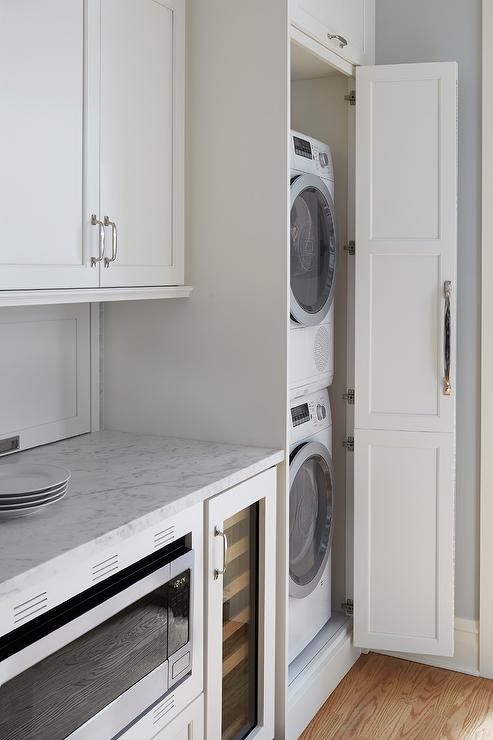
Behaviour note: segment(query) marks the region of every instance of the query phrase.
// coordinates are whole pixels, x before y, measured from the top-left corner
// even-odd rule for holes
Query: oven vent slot
[[[154,549],[156,550],[168,544],[174,540],[175,536],[175,529],[174,525],[169,527],[154,534]]]
[[[13,607],[13,616],[14,624],[18,625],[30,619],[39,613],[46,610],[48,607],[48,599],[47,592],[45,591],[32,598],[21,603]]]
[[[159,723],[174,707],[174,694],[167,697],[154,708],[153,724]]]
[[[93,582],[97,582],[105,578],[115,572],[119,570],[119,557],[117,554],[100,562],[92,566],[92,578]]]

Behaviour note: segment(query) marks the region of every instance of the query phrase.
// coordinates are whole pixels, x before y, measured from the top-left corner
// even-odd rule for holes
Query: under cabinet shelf
[[[223,678],[228,675],[244,661],[248,659],[251,651],[251,647],[249,639],[248,625],[244,624],[241,632],[238,631],[235,636],[231,638],[225,645],[223,657],[223,663],[222,672]]]
[[[230,601],[235,596],[245,589],[250,585],[250,571],[246,571],[240,575],[233,580],[228,584],[224,586],[224,595],[225,601]]]
[[[244,626],[246,624],[248,624],[250,617],[250,611],[249,607],[245,607],[241,612],[234,616],[233,620],[225,622],[223,626],[223,642],[225,642]]]
[[[193,288],[189,286],[158,286],[154,287],[103,288],[87,289],[48,289],[23,291],[19,290],[11,291],[0,291],[0,307],[30,306],[37,305],[83,303],[125,301],[142,300],[155,300],[173,298],[185,298],[190,297]]]

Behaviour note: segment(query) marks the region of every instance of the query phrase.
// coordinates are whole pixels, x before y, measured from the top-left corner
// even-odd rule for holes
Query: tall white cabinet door
[[[291,22],[305,33],[315,39],[353,64],[371,64],[374,60],[375,14],[375,0],[291,0]]]
[[[363,647],[446,655],[453,653],[455,406],[455,328],[457,237],[457,67],[455,63],[365,67],[357,70],[355,326],[355,572],[354,595],[356,644]]]
[[[99,282],[99,269],[91,268],[90,257],[98,252],[89,220],[90,209],[98,210],[98,191],[97,172],[90,168],[98,160],[97,86],[99,5],[93,0],[0,0],[0,219],[2,232],[0,242],[0,290],[49,288],[96,287]],[[89,162],[88,169],[83,162],[86,154]]]
[[[114,259],[101,269],[101,285],[106,287],[123,286],[170,285],[183,283],[183,220],[184,54],[184,0],[101,0],[101,216],[111,222],[106,229],[106,259]]]

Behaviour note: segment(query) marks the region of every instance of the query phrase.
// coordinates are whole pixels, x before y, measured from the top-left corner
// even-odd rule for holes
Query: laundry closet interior
[[[290,98],[291,213],[290,218],[290,280],[291,284],[289,388],[290,405],[289,424],[290,469],[288,497],[289,564],[287,706],[287,726],[292,737],[301,730],[320,691],[307,692],[307,682],[320,683],[320,667],[330,670],[331,657],[351,631],[353,595],[353,488],[351,440],[354,436],[354,372],[354,253],[354,159],[355,109],[352,99],[355,83],[353,76],[323,61],[291,37]],[[328,317],[319,321],[309,319],[311,326],[303,329],[292,320],[296,308],[296,280],[295,271],[310,270],[310,260],[319,257],[317,290],[323,295],[326,282],[335,282],[334,292],[324,291],[329,310]],[[320,404],[325,405],[326,391],[331,434],[324,439],[318,428],[326,411],[320,412]],[[324,464],[322,449],[316,447],[310,452],[309,445],[314,439],[329,445],[330,464]],[[303,384],[300,380],[299,362],[313,373]],[[328,261],[333,247],[336,253],[334,274],[323,257]],[[300,181],[302,169],[317,173],[304,183]],[[324,233],[323,223],[328,231],[335,225],[335,242],[330,244],[330,234]],[[297,589],[297,578],[306,583],[305,594]],[[297,339],[299,331],[309,332],[304,344]],[[297,490],[296,475],[304,494],[304,502]],[[305,461],[301,469],[295,458],[301,454]],[[322,564],[329,547],[328,567]],[[330,186],[328,196],[320,180]],[[310,538],[313,546],[306,552],[306,543]],[[309,355],[303,361],[298,355],[303,352]],[[309,431],[302,434],[304,420]],[[304,639],[299,640],[298,631],[304,632]],[[324,168],[326,154],[330,167]],[[321,498],[327,496],[326,509]],[[308,204],[305,209],[303,194]]]

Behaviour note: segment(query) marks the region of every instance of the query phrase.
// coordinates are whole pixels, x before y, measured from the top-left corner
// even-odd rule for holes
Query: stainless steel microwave
[[[161,700],[168,690],[191,675],[192,657],[193,551],[186,546],[186,538],[181,538],[170,545],[112,576],[59,606],[0,638],[0,737],[12,740],[58,740],[69,737],[77,740],[114,738],[145,711]]]

